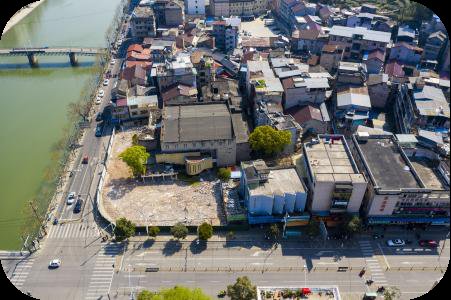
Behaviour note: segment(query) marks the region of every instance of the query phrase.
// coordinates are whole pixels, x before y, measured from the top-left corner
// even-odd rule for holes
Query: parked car
[[[97,137],[101,137],[102,136],[103,128],[102,124],[100,123],[98,124],[97,124],[95,132],[95,136]]]
[[[100,105],[102,101],[102,98],[99,96],[97,96],[95,102],[96,105]]]
[[[391,247],[395,247],[404,246],[406,244],[404,240],[400,239],[392,239],[387,241],[387,245]]]
[[[49,269],[53,269],[57,268],[61,266],[61,260],[59,259],[54,259],[50,261],[49,264]]]
[[[112,59],[110,63],[111,65],[115,65],[115,59]]]
[[[439,246],[439,243],[437,241],[433,240],[420,240],[419,243],[420,246],[425,247],[435,248]]]
[[[103,82],[104,87],[105,86],[108,86],[109,84],[109,79],[105,79]]]
[[[99,90],[98,95],[99,97],[103,97],[105,93],[104,90]]]
[[[80,198],[78,198],[73,210],[74,213],[78,213],[80,212],[83,205],[83,200]]]
[[[75,201],[75,192],[70,192],[67,197],[67,205],[72,205]]]
[[[89,159],[90,158],[86,155],[87,156],[84,156],[82,160],[82,164],[87,164]]]

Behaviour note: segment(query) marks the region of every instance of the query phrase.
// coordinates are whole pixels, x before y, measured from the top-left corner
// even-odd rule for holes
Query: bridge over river
[[[34,67],[38,65],[37,57],[35,57],[39,55],[44,56],[58,56],[65,55],[69,56],[70,62],[73,66],[78,64],[77,56],[94,56],[103,54],[107,50],[104,48],[88,48],[58,47],[41,47],[37,48],[20,48],[4,49],[0,49],[0,57],[5,56],[27,56],[30,66]]]

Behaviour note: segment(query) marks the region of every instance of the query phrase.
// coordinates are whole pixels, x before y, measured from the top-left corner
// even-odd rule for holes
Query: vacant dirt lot
[[[117,157],[121,152],[131,145],[131,138],[135,131],[118,132],[115,138],[111,157],[108,162],[106,180],[102,192],[102,202],[106,211],[113,220],[123,217],[131,220],[139,226],[148,225],[170,226],[180,222],[190,225],[198,225],[205,221],[215,225],[221,225],[225,223],[221,202],[219,185],[213,180],[214,176],[203,176],[199,182],[190,183],[180,180],[168,180],[144,184],[139,181],[130,178],[130,172],[127,166]]]

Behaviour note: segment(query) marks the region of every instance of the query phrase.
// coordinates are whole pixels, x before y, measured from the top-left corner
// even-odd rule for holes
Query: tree
[[[280,230],[278,225],[276,224],[271,224],[267,232],[267,234],[270,238],[274,240],[278,238],[280,234]]]
[[[204,294],[202,290],[198,288],[192,289],[186,287],[180,286],[176,286],[168,289],[161,289],[159,292],[153,293],[147,290],[141,291],[138,295],[138,300],[208,300],[211,298]]]
[[[127,239],[135,234],[136,226],[135,224],[123,217],[123,218],[118,219],[116,222],[116,226],[114,230],[114,233],[117,241],[121,241]]]
[[[75,115],[81,117],[85,122],[90,110],[88,103],[83,101],[78,101],[80,102],[74,102],[69,104],[68,107],[68,113],[70,118]]]
[[[271,126],[266,125],[264,126],[259,126],[250,134],[249,138],[249,142],[252,150],[258,153],[260,153],[266,156],[271,156],[282,151],[286,145],[290,144],[291,140],[291,133],[288,131],[279,131],[272,128]]]
[[[401,295],[401,294],[400,290],[396,287],[389,287],[387,288],[386,288],[383,294],[384,298],[384,300],[392,300],[399,299]]]
[[[150,154],[146,152],[146,148],[142,146],[133,146],[128,148],[123,152],[119,156],[129,167],[135,177],[145,174],[146,169],[145,165]]]
[[[242,276],[244,277],[238,277],[235,284],[227,286],[227,294],[231,299],[232,300],[249,300],[256,299],[257,297],[257,291],[256,286],[252,284],[250,280],[247,276]]]
[[[346,222],[344,228],[347,233],[352,234],[356,233],[360,231],[362,225],[361,220],[358,216],[349,216],[349,214],[346,218]]]
[[[205,241],[212,237],[213,233],[213,227],[209,223],[203,222],[198,228],[198,235],[199,239]]]
[[[138,295],[137,300],[152,300],[152,299],[155,294],[147,290],[142,290]]]
[[[231,175],[231,173],[230,169],[226,168],[220,168],[217,173],[218,178],[222,180],[222,181],[226,181],[230,179]]]
[[[181,223],[177,223],[177,224],[172,227],[171,227],[170,231],[173,236],[177,239],[185,239],[188,233],[188,229],[185,225]]]
[[[306,231],[309,236],[318,236],[320,231],[319,228],[319,223],[316,219],[312,218],[311,218],[306,228]]]
[[[157,226],[151,226],[149,229],[148,235],[152,237],[156,237],[160,232],[160,228]]]

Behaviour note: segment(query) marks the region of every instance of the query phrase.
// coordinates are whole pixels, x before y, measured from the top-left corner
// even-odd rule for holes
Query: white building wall
[[[205,0],[185,0],[185,5],[186,13],[189,15],[205,15]]]
[[[367,188],[367,183],[365,182],[359,183],[353,182],[353,190],[350,198],[348,203],[347,212],[352,213],[358,213]]]
[[[328,211],[330,210],[332,194],[334,189],[335,189],[335,183],[331,181],[329,182],[316,182],[314,188],[313,197],[311,206],[311,210],[315,212],[316,211]]]

